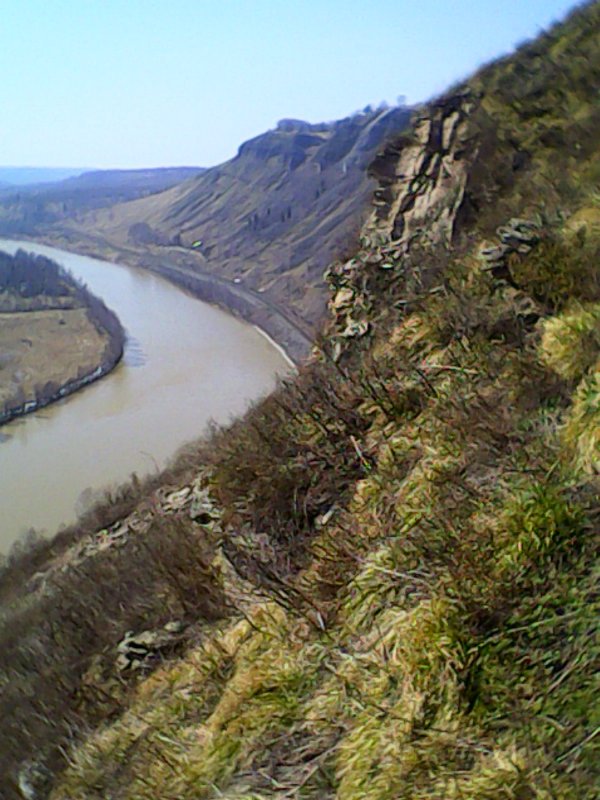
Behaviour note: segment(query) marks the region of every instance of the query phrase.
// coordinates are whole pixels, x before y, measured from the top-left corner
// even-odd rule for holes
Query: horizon
[[[520,42],[534,38],[580,4],[561,0],[530,0],[524,9],[517,0],[503,2],[456,0],[451,9],[435,0],[422,0],[421,4],[383,0],[368,5],[364,0],[332,0],[326,5],[313,0],[277,7],[272,0],[231,0],[225,3],[158,0],[154,2],[105,0],[101,5],[56,0],[50,7],[41,0],[8,0],[0,33],[0,66],[5,77],[0,92],[6,121],[1,137],[3,168],[102,170],[150,169],[179,166],[211,167],[233,158],[242,142],[275,128],[279,119],[296,118],[312,123],[337,120],[379,103],[416,105],[431,99],[484,64],[513,51]]]

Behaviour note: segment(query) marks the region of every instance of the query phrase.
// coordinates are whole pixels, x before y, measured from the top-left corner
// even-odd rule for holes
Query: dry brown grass
[[[90,321],[84,308],[67,310],[53,310],[0,314],[0,348],[2,352],[0,364],[0,408],[7,408],[33,401],[49,383],[58,388],[82,376],[93,372],[101,361],[107,341],[107,336],[100,333]]]
[[[69,581],[95,578],[92,633],[110,649],[111,624],[119,632],[135,613],[159,620],[158,598],[147,594],[147,579],[156,582],[167,602],[198,622],[197,637],[188,650],[140,683],[90,734],[77,728],[64,773],[54,781],[54,800],[188,798],[301,798],[351,800],[592,800],[597,794],[598,533],[597,482],[599,390],[595,363],[597,262],[595,234],[566,234],[570,212],[593,204],[598,138],[582,123],[594,112],[600,56],[597,40],[600,5],[595,2],[556,33],[478,76],[474,87],[489,92],[474,112],[481,161],[472,175],[470,218],[450,259],[446,248],[417,250],[390,269],[380,270],[380,239],[363,239],[356,278],[372,330],[333,364],[322,354],[292,382],[186,460],[186,469],[210,461],[207,490],[219,508],[220,529],[193,545],[189,527],[161,522],[121,554],[110,553]],[[510,264],[518,287],[480,273],[476,253],[507,216],[537,215],[545,227],[542,246]],[[80,644],[81,602],[69,595],[56,618],[56,634],[67,628],[66,645]],[[579,106],[577,130],[548,125],[548,114]],[[38,608],[28,645],[37,642],[42,609]],[[550,167],[562,172],[561,182],[545,188]],[[506,160],[527,144],[526,162]],[[56,675],[70,678],[68,658]],[[208,598],[198,591],[197,580],[210,587]],[[97,605],[106,602],[108,623]],[[217,609],[206,625],[207,608]]]

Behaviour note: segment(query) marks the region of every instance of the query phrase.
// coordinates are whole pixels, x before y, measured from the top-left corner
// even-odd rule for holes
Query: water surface
[[[71,522],[92,492],[125,481],[134,472],[141,476],[162,467],[182,444],[201,435],[210,419],[223,423],[244,411],[249,402],[273,389],[277,375],[289,371],[289,364],[281,352],[255,328],[188,295],[165,280],[143,270],[117,265],[43,246],[0,239],[0,249],[13,253],[20,247],[52,258],[66,267],[117,313],[128,334],[124,361],[106,377],[75,394],[40,411],[15,420],[0,427],[0,552],[5,552],[13,541],[32,527],[50,533]]]

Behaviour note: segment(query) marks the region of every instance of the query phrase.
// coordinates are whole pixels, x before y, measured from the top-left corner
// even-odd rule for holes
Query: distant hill
[[[7,235],[35,235],[50,224],[54,224],[66,219],[75,219],[87,211],[146,196],[166,189],[202,172],[202,167],[170,167],[166,168],[126,170],[97,170],[63,176],[53,182],[38,182],[25,185],[0,186],[0,233]],[[32,180],[37,171],[32,169]]]
[[[62,185],[64,190],[96,190],[102,187],[114,190],[120,187],[125,191],[133,191],[137,190],[148,191],[162,190],[187,179],[196,176],[205,170],[200,167],[181,166],[183,167],[168,167],[141,169],[120,169],[88,171],[64,181]]]
[[[67,178],[78,175],[84,172],[86,168],[81,167],[77,168],[32,167],[14,167],[0,166],[0,186],[5,185],[21,186],[25,185],[60,181]]]
[[[351,244],[362,223],[374,185],[365,168],[388,138],[401,132],[409,122],[410,112],[406,107],[359,113],[334,123],[311,124],[296,120],[282,120],[277,127],[241,145],[236,157],[161,193],[61,221],[46,232],[59,237],[56,243],[140,264],[167,262],[189,272],[208,272],[246,287],[313,325],[324,313],[326,292],[321,275],[331,259]],[[80,184],[85,175],[75,180]]]

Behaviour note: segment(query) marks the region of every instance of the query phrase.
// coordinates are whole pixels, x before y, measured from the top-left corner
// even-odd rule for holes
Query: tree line
[[[75,293],[76,289],[80,288],[69,274],[55,262],[43,256],[28,253],[22,250],[18,250],[16,255],[0,252],[0,291],[5,291],[27,298],[35,297],[41,295],[52,297],[66,297]]]

